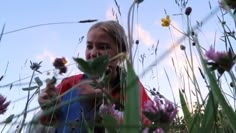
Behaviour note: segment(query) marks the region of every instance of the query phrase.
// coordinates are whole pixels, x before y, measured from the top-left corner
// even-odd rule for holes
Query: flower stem
[[[27,111],[30,99],[30,90],[28,90],[28,92],[26,104],[23,113],[24,111],[23,118],[23,119],[18,131],[18,133],[21,133],[22,130],[27,116]],[[34,69],[29,83],[29,88],[31,85],[32,81],[35,74],[35,70]]]
[[[228,72],[231,78],[233,86],[233,91],[232,94],[233,92],[233,97],[236,97],[236,82],[235,84],[236,78],[232,71],[230,71]],[[236,101],[234,98],[234,109],[236,109]]]

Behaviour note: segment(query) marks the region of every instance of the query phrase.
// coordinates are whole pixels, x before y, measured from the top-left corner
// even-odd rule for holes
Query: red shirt
[[[76,75],[63,79],[61,83],[56,87],[60,95],[61,94],[62,94],[67,91],[75,85],[79,83],[83,77],[85,75],[81,74],[77,74],[79,75]],[[141,107],[140,111],[142,120],[145,125],[149,125],[150,123],[150,122],[141,112],[144,108],[145,103],[149,100],[151,100],[149,96],[148,96],[146,91],[145,90],[145,89],[140,81],[139,82],[140,90],[140,94],[141,98],[140,99]],[[118,93],[114,93],[113,92],[112,97],[115,98],[120,95],[119,92]],[[46,121],[45,119],[43,120],[41,118],[41,122],[44,123],[43,121]]]

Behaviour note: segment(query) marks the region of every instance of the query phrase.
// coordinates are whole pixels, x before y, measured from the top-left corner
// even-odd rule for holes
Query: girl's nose
[[[93,48],[90,55],[92,59],[97,58],[100,54],[99,55],[99,50],[95,48]]]

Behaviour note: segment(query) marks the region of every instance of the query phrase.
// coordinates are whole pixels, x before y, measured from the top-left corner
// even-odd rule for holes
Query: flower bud
[[[232,81],[230,84],[230,87],[234,87],[234,85]]]
[[[181,50],[185,50],[186,47],[184,45],[180,45],[180,48]]]
[[[185,10],[185,14],[188,16],[191,14],[192,10],[192,8],[191,7],[187,7]]]
[[[139,40],[137,40],[136,39],[135,44],[139,44]]]

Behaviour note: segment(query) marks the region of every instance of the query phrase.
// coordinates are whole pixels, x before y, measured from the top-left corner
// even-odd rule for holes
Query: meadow
[[[106,127],[106,132],[113,133],[120,132],[129,133],[146,132],[144,133],[185,132],[195,133],[202,132],[210,132],[231,133],[236,132],[236,86],[235,65],[236,59],[234,43],[236,39],[235,32],[236,19],[235,15],[236,11],[236,2],[233,0],[221,0],[217,2],[217,6],[211,6],[211,1],[207,2],[210,11],[206,11],[203,19],[192,22],[194,9],[188,0],[178,0],[172,1],[180,12],[169,14],[168,10],[164,10],[163,16],[158,22],[162,29],[166,31],[166,35],[170,42],[161,52],[159,47],[164,42],[158,41],[148,47],[148,51],[141,51],[139,46],[143,43],[138,39],[142,37],[141,31],[134,31],[136,18],[138,15],[137,8],[147,1],[135,0],[130,6],[127,14],[121,14],[127,16],[127,31],[129,52],[120,54],[115,57],[124,61],[124,70],[127,74],[122,78],[124,78],[126,102],[122,103],[124,107],[123,111],[112,110],[111,113],[103,114],[103,122],[96,125]],[[53,70],[40,71],[44,64],[41,62],[28,61],[28,67],[31,72],[30,76],[24,77],[19,80],[6,84],[9,90],[17,83],[24,79],[28,79],[27,86],[20,88],[26,95],[23,99],[25,103],[22,107],[20,113],[12,114],[9,108],[13,102],[7,95],[0,93],[0,115],[5,119],[0,119],[0,132],[33,132],[34,129],[30,129],[31,126],[37,126],[39,123],[39,119],[31,119],[33,113],[39,110],[39,105],[29,108],[33,98],[37,99],[38,94],[46,83],[48,79],[54,78],[58,80],[70,75],[62,76],[73,65],[80,71],[92,77],[99,77],[99,79],[92,79],[88,82],[97,86],[103,86],[108,80],[104,74],[109,61],[108,57],[102,56],[92,62],[86,61],[82,58],[78,57],[73,57],[73,63],[68,63],[65,58],[58,57],[53,60]],[[139,98],[140,90],[138,84],[139,77],[143,81],[147,91],[153,100],[154,106],[148,103],[142,113],[149,119],[149,126],[141,122],[139,107],[140,109]],[[5,25],[1,27],[0,42],[4,39],[4,35],[47,25],[55,25],[55,23],[48,23],[39,25],[31,26],[9,32],[5,32]],[[62,103],[58,106],[54,106],[48,109],[45,114],[52,113],[58,108],[80,100],[87,97],[79,97]],[[208,27],[204,27],[208,22],[216,21],[215,34],[211,35],[204,34]],[[114,0],[117,13],[113,14],[115,20],[120,21],[120,13],[119,1]],[[168,60],[170,66],[161,68],[159,67],[164,60]],[[78,21],[77,23],[94,23],[96,19]],[[0,79],[1,87],[5,87],[3,82],[6,74],[2,73]],[[113,101],[109,94],[105,94],[102,98]],[[75,126],[79,126],[79,123],[74,122],[67,125]],[[88,125],[88,131],[93,133],[93,129]],[[177,21],[181,21],[182,27],[176,24]],[[82,43],[84,37],[81,37],[78,43]],[[206,46],[205,39],[209,43]],[[43,74],[47,74],[47,76],[39,76]],[[63,95],[54,99],[60,99]],[[67,93],[74,90],[71,88]],[[208,40],[209,35],[212,38]],[[151,79],[150,83],[146,82]],[[172,37],[177,34],[177,37]],[[147,78],[148,73],[150,77]]]

